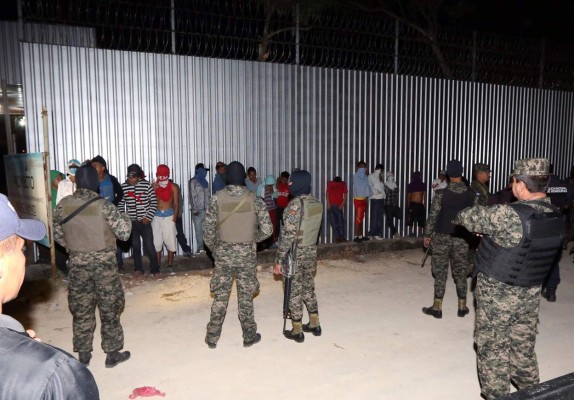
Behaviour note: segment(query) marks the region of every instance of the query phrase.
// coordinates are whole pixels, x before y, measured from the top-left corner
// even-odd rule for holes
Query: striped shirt
[[[132,221],[140,221],[144,218],[147,218],[150,222],[154,218],[157,207],[157,198],[149,182],[141,180],[134,186],[126,182],[121,184],[124,195],[118,206],[118,210],[127,212]]]

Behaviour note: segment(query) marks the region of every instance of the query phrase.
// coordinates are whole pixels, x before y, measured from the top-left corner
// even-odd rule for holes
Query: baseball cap
[[[130,178],[137,177],[141,177],[142,173],[142,171],[141,167],[137,164],[131,164],[127,169],[127,177],[132,177]]]
[[[514,164],[514,168],[511,175],[529,175],[533,176],[540,175],[549,175],[549,167],[550,163],[548,159],[542,158],[528,158],[526,159],[516,160]]]
[[[440,170],[438,173],[438,175],[442,175],[446,176],[447,175],[446,170]]]
[[[159,164],[156,171],[156,176],[169,176],[170,174],[170,170],[168,166],[164,164]]]
[[[453,159],[448,162],[447,165],[446,171],[449,177],[456,178],[460,177],[462,176],[463,168],[462,163],[458,160]]]
[[[206,166],[202,163],[198,163],[195,167],[195,171],[196,170],[200,168],[202,168],[207,171],[211,170],[210,169],[205,167]]]
[[[37,241],[44,238],[46,234],[46,227],[41,221],[33,219],[20,219],[15,210],[5,195],[0,194],[0,241],[1,241],[15,234],[25,239]]]
[[[475,163],[473,166],[474,173],[475,172],[491,172],[491,170],[488,164],[480,163]]]

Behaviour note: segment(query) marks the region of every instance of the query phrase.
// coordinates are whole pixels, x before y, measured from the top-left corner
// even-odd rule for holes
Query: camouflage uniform
[[[446,281],[448,277],[448,268],[450,260],[453,278],[455,282],[458,299],[466,298],[467,290],[467,276],[468,244],[465,238],[441,233],[435,232],[435,225],[441,211],[443,195],[448,190],[458,194],[464,193],[469,190],[463,182],[456,183],[449,183],[446,189],[438,190],[433,198],[425,229],[425,236],[429,237],[432,233],[432,273],[435,279],[434,288],[434,293],[435,299],[442,299],[445,293]]]
[[[541,286],[526,287],[507,285],[479,271],[475,295],[477,304],[474,337],[477,348],[477,364],[483,395],[490,400],[509,393],[511,380],[521,389],[539,383],[539,378],[537,361],[535,352],[536,326],[538,317]],[[458,214],[457,222],[471,231],[489,235],[494,242],[505,248],[510,248],[519,244],[523,235],[522,223],[517,213],[508,205],[495,205],[490,207],[477,206],[463,210]],[[522,204],[530,205],[536,209],[545,210],[542,206],[523,200]],[[549,198],[541,200],[550,204]]]
[[[217,234],[217,227],[219,208],[216,194],[211,197],[203,226],[204,242],[212,251],[215,261],[215,267],[210,285],[211,292],[215,295],[211,310],[210,320],[207,326],[206,342],[216,344],[220,337],[234,277],[237,283],[239,318],[243,333],[244,342],[252,341],[257,333],[257,325],[254,319],[253,300],[254,295],[259,291],[259,284],[256,274],[256,242],[260,242],[271,236],[273,228],[268,212],[263,199],[255,197],[254,204],[257,220],[255,235],[252,242],[244,243],[232,243],[219,240]],[[239,197],[249,191],[243,186],[228,185],[224,190],[234,197]]]
[[[84,253],[80,252],[71,252],[69,260],[70,268],[69,272],[68,295],[69,308],[73,316],[73,347],[75,352],[83,353],[92,351],[93,333],[96,326],[95,307],[98,306],[101,324],[102,349],[107,353],[121,350],[124,345],[123,329],[120,323],[120,315],[125,303],[124,294],[116,263],[116,246],[97,251]],[[119,240],[127,240],[131,232],[131,222],[128,215],[119,212],[115,205],[104,200],[102,217]],[[64,247],[67,247],[65,233],[60,223],[65,216],[62,207],[63,199],[54,210],[53,216],[55,241]],[[77,189],[72,197],[79,200],[89,200],[95,197],[99,197],[97,193],[86,189]]]
[[[470,185],[471,189],[475,192],[478,198],[477,203],[479,205],[485,206],[488,205],[488,201],[490,194],[489,190],[486,186],[476,179],[474,179]]]
[[[289,308],[293,321],[301,321],[303,316],[303,304],[305,304],[309,314],[318,314],[318,308],[317,300],[315,292],[314,279],[317,268],[317,244],[307,246],[297,246],[296,259],[294,261],[296,266],[291,286],[291,292]],[[305,202],[310,201],[319,202],[313,195],[301,195],[291,201],[285,209],[283,219],[284,227],[281,234],[276,255],[276,263],[280,264],[285,257],[291,246],[297,237],[300,224],[301,214],[301,203],[299,197]]]

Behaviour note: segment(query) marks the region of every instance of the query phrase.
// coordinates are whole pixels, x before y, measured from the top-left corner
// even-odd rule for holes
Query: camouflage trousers
[[[255,262],[251,262],[244,264],[231,265],[221,262],[216,264],[210,284],[210,289],[214,296],[214,300],[212,304],[210,320],[207,326],[206,340],[210,343],[217,343],[220,337],[234,278],[236,279],[238,302],[238,314],[242,329],[244,341],[252,341],[257,331],[257,325],[254,319],[253,297],[259,290],[260,286],[256,274],[256,267]]]
[[[75,352],[91,352],[93,348],[93,335],[96,325],[96,305],[99,311],[101,326],[102,350],[107,353],[120,350],[124,347],[124,338],[123,329],[120,322],[120,316],[125,303],[124,293],[118,272],[114,251],[109,260],[101,260],[87,264],[80,264],[76,261],[70,260],[68,291],[68,299],[69,307],[73,317],[73,348]]]
[[[456,286],[457,296],[460,298],[466,298],[467,292],[468,252],[468,244],[464,239],[443,234],[435,233],[432,238],[432,273],[435,279],[434,286],[434,298],[443,298],[445,293],[446,283],[448,276],[449,261],[451,266],[453,278]]]
[[[314,277],[316,275],[317,265],[316,259],[317,257],[317,250],[316,246],[310,246],[297,249],[297,259],[295,271],[291,285],[291,294],[289,304],[289,308],[293,321],[301,321],[303,316],[303,303],[309,313],[318,313],[318,305],[315,292]]]
[[[474,337],[477,348],[477,363],[482,394],[488,399],[493,399],[509,393],[511,381],[520,389],[534,385],[539,382],[538,366],[535,351],[535,346],[541,286],[529,288],[507,285],[479,272],[475,292],[477,305]]]

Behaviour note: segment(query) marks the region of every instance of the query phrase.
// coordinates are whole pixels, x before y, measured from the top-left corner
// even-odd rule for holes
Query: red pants
[[[362,223],[364,219],[368,204],[368,200],[366,199],[354,199],[355,213],[355,225],[358,225]]]

